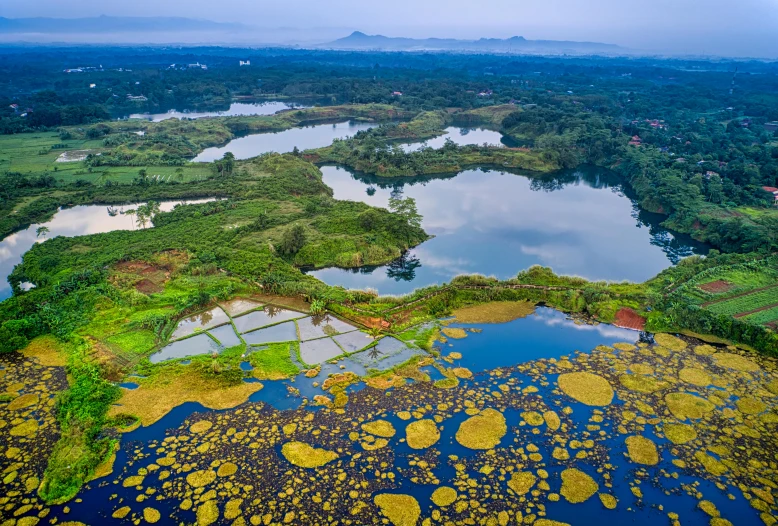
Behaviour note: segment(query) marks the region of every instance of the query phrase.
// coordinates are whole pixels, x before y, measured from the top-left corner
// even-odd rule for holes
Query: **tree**
[[[306,239],[306,234],[305,229],[301,224],[296,224],[284,232],[278,248],[279,252],[284,255],[295,255],[304,246]]]
[[[175,169],[176,176],[179,181],[183,181],[184,176],[184,172],[183,168],[180,167]]]
[[[415,201],[412,197],[402,198],[392,195],[389,200],[389,207],[391,211],[404,219],[411,228],[420,229],[423,217],[418,213]]]
[[[41,226],[36,229],[36,237],[39,237],[44,236],[50,232],[49,228],[45,226]]]

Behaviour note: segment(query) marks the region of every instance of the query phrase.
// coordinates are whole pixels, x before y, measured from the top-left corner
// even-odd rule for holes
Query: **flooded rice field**
[[[395,371],[394,378],[362,381],[340,360],[289,381],[269,381],[245,403],[230,410],[212,411],[191,403],[177,407],[155,423],[124,434],[114,460],[67,506],[44,506],[34,494],[44,469],[43,461],[57,436],[50,395],[65,386],[64,370],[44,356],[3,355],[0,376],[6,401],[0,405],[0,439],[4,482],[2,514],[9,524],[35,524],[37,520],[86,523],[235,524],[391,524],[396,526],[462,524],[555,526],[581,523],[714,525],[775,523],[778,366],[775,359],[673,335],[646,335],[569,319],[553,310],[541,308],[523,318],[500,324],[444,322],[434,354]]]
[[[250,116],[263,115],[272,115],[281,111],[292,109],[299,109],[311,107],[303,103],[292,102],[288,101],[265,101],[263,102],[234,102],[230,104],[228,109],[220,111],[182,111],[172,110],[161,113],[138,113],[129,115],[128,119],[139,119],[154,122],[158,122],[172,118],[179,119],[196,119],[212,117]]]

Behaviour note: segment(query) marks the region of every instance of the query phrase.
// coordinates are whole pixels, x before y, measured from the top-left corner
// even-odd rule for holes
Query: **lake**
[[[195,119],[211,117],[249,116],[264,115],[271,115],[284,110],[306,108],[311,106],[304,104],[286,101],[266,101],[262,102],[232,102],[227,110],[219,111],[181,111],[173,110],[163,113],[139,113],[129,115],[129,119],[140,119],[154,122],[158,122],[172,118],[181,119]]]
[[[232,152],[237,159],[246,159],[270,152],[286,153],[292,151],[296,147],[300,150],[319,148],[331,145],[334,139],[343,139],[353,135],[360,131],[374,128],[378,124],[366,123],[343,122],[332,124],[325,124],[294,128],[274,133],[265,133],[248,135],[234,139],[224,146],[207,148],[193,159],[194,162],[212,162],[223,157],[225,153]]]
[[[457,275],[478,273],[505,279],[533,265],[549,266],[559,274],[581,276],[593,280],[629,281],[642,282],[687,256],[707,252],[707,247],[686,236],[675,234],[659,226],[660,216],[640,211],[635,202],[625,195],[615,175],[607,171],[590,167],[548,176],[531,177],[484,169],[466,170],[453,176],[387,179],[355,174],[344,168],[325,165],[322,169],[324,183],[333,188],[335,199],[358,201],[386,209],[391,193],[415,199],[419,211],[423,216],[423,228],[434,237],[411,250],[403,257],[389,265],[354,269],[331,268],[315,270],[309,273],[328,284],[360,289],[370,287],[384,294],[403,294],[420,287],[446,282]]]
[[[116,215],[109,214],[109,205],[84,205],[59,210],[50,221],[40,224],[34,224],[26,229],[10,235],[0,242],[0,301],[12,296],[12,289],[7,279],[14,267],[21,262],[23,255],[36,243],[58,236],[72,237],[91,234],[103,233],[118,230],[132,230],[140,228],[136,223],[134,215],[125,214],[123,210],[136,209],[141,203],[113,206]],[[160,211],[169,211],[179,204],[193,204],[207,202],[213,199],[200,199],[185,201],[160,201]],[[48,232],[39,236],[35,233],[39,227],[48,227]]]

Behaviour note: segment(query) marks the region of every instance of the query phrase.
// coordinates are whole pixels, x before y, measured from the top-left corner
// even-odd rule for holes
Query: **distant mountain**
[[[59,18],[18,18],[12,19],[0,17],[0,34],[51,34],[84,33],[92,34],[99,33],[132,32],[170,32],[217,31],[222,32],[248,29],[247,26],[179,17],[122,17],[100,16],[98,17],[65,19]]]
[[[621,47],[611,44],[588,42],[559,41],[549,40],[528,40],[520,36],[516,36],[506,39],[484,38],[477,40],[467,40],[434,38],[420,39],[397,37],[388,37],[381,35],[369,35],[355,30],[351,35],[320,46],[329,49],[358,50],[378,50],[401,51],[424,50],[473,51],[515,53],[614,53],[624,51]]]

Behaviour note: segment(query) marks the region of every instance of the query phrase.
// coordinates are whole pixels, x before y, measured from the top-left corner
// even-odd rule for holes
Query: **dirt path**
[[[733,315],[734,318],[740,318],[756,313],[778,307],[778,303],[774,303],[769,305],[768,305],[749,311]]]

